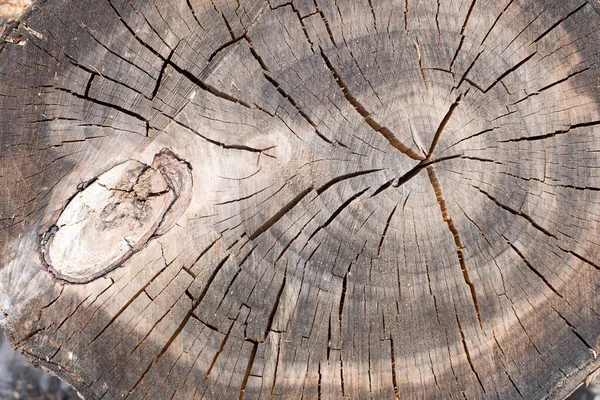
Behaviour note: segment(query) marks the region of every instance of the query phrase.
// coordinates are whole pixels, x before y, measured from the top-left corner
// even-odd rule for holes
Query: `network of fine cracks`
[[[574,276],[596,274],[600,268],[593,257],[557,226],[552,226],[531,209],[507,200],[503,193],[512,189],[480,180],[471,172],[481,170],[544,190],[571,191],[592,204],[598,185],[552,180],[550,172],[558,164],[544,153],[543,176],[533,178],[489,150],[559,148],[560,141],[598,128],[597,118],[579,119],[502,139],[508,117],[519,115],[519,108],[549,96],[596,71],[594,65],[580,65],[516,96],[510,82],[526,76],[534,78],[545,40],[592,5],[580,2],[533,34],[525,31],[539,16],[534,15],[513,41],[524,41],[527,51],[513,54],[485,83],[475,78],[488,53],[473,44],[469,35],[480,25],[481,0],[463,1],[448,66],[434,69],[427,58],[428,45],[444,46],[447,12],[444,2],[433,2],[431,44],[418,27],[418,7],[410,0],[396,4],[398,22],[424,93],[431,95],[437,89],[434,72],[449,78],[447,109],[437,111],[437,129],[425,134],[429,146],[410,145],[401,124],[382,117],[381,109],[393,110],[367,73],[370,68],[381,68],[376,50],[372,55],[374,64],[366,66],[352,36],[353,25],[343,1],[263,2],[252,9],[242,1],[226,10],[221,2],[205,2],[207,10],[190,0],[178,5],[177,14],[188,14],[187,29],[205,32],[209,10],[224,37],[196,54],[189,52],[193,40],[182,36],[161,37],[159,27],[176,15],[158,4],[128,8],[115,1],[107,4],[130,44],[153,60],[152,68],[143,68],[94,27],[80,28],[101,51],[152,84],[144,86],[83,61],[73,47],[58,54],[44,45],[50,34],[21,24],[11,35],[17,46],[36,49],[42,58],[63,64],[82,78],[78,86],[58,79],[29,87],[59,105],[71,103],[125,119],[127,124],[86,114],[44,114],[26,121],[27,129],[86,129],[85,137],[65,136],[39,147],[55,152],[40,174],[83,155],[88,148],[101,148],[112,134],[150,143],[164,139],[177,146],[179,137],[227,160],[198,172],[196,159],[189,161],[198,182],[220,182],[221,190],[206,189],[212,196],[196,201],[199,206],[131,254],[115,268],[94,277],[87,286],[66,285],[51,291],[36,321],[18,341],[33,360],[79,383],[89,396],[130,398],[222,395],[228,397],[279,396],[291,388],[306,397],[355,396],[359,387],[377,397],[404,397],[412,390],[411,384],[430,379],[432,393],[471,397],[496,395],[486,364],[492,347],[500,380],[509,383],[505,393],[523,397],[546,395],[593,364],[597,339],[582,322],[584,313],[598,315],[592,303],[583,311],[568,278],[550,271],[519,242],[529,235],[556,251],[556,258],[583,266],[566,270]],[[568,352],[591,355],[576,368],[555,365],[529,316],[545,310],[575,338]],[[310,86],[301,72],[309,66],[318,72],[314,81],[329,84],[334,111],[355,130],[336,132],[317,107],[311,108],[298,81]],[[540,381],[527,386],[512,347],[512,332],[526,335],[522,345],[555,375],[551,387]],[[306,50],[301,66],[283,71],[259,28],[266,20],[283,26],[289,35],[279,39],[285,51]],[[245,142],[242,132],[245,127],[284,127],[295,156],[309,159],[288,167],[284,145]],[[441,271],[429,257],[423,226],[435,227],[451,252],[443,255],[453,271]],[[472,203],[525,226],[523,237],[482,223]],[[368,0],[363,20],[372,19],[373,34],[393,41],[395,33],[375,0]],[[509,0],[483,29],[481,44],[493,47],[497,29],[519,4]],[[495,95],[507,109],[476,130],[466,124],[471,115],[488,106]],[[240,76],[246,74],[271,98],[263,102],[251,96],[252,87],[237,87],[236,76],[224,73],[243,54]],[[420,222],[411,208],[416,183],[431,201],[429,225]],[[102,96],[102,85],[113,85],[136,99],[135,107]],[[487,258],[499,280],[494,293],[489,293],[477,262]],[[423,304],[411,304],[411,274],[425,278]],[[456,276],[468,300],[463,304],[452,288],[439,284],[439,276]],[[544,302],[517,299],[513,294],[530,284]],[[487,308],[491,295],[511,327],[501,326]],[[502,261],[480,250],[466,227],[472,228],[488,252],[502,249]],[[173,81],[189,90],[170,107]],[[102,366],[82,372],[80,365],[100,353]],[[242,172],[223,166],[235,159],[254,168]],[[28,217],[8,219],[1,215],[2,230],[15,226]],[[401,325],[424,333],[423,337],[402,337]],[[514,282],[507,265],[517,265],[524,282]],[[470,195],[457,194],[448,176],[455,177]],[[211,123],[236,132],[230,135],[203,128]],[[199,124],[189,115],[200,108],[208,114],[195,116],[207,124]],[[64,171],[47,193],[70,178]],[[50,343],[49,355],[36,347],[38,342]],[[429,315],[431,326],[424,327],[418,315]],[[401,174],[389,166],[391,159],[403,168]],[[164,389],[152,385],[158,377],[164,378]],[[389,268],[391,252],[397,255],[397,265]],[[420,259],[423,271],[408,270]],[[408,365],[414,365],[414,376],[404,376]],[[386,267],[397,276],[380,277]],[[440,353],[450,361],[440,368]],[[184,235],[183,228],[204,230]],[[289,371],[301,371],[297,383]],[[596,291],[591,279],[584,288]],[[221,106],[226,112],[209,114]],[[25,174],[19,183],[36,176]],[[49,315],[60,317],[47,324]]]

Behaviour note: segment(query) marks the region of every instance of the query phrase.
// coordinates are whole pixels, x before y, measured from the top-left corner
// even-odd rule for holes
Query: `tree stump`
[[[20,347],[32,362],[62,377],[88,399],[255,398],[563,398],[600,366],[600,272],[600,74],[598,70],[600,5],[597,1],[522,0],[401,1],[379,0],[109,0],[40,0],[5,33],[0,49],[0,316],[13,347]]]

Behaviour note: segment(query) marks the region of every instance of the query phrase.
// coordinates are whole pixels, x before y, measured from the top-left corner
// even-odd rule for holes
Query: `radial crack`
[[[164,77],[165,72],[166,68],[170,63],[173,55],[174,54],[177,47],[173,48],[175,49],[172,49],[168,56],[164,61],[160,71],[159,76],[156,81],[156,83],[150,99],[153,100],[156,96],[158,92],[160,86]]]
[[[332,186],[342,181],[356,177],[381,171],[381,169],[371,169],[373,170],[368,170],[345,174],[334,178],[327,182],[317,189],[316,188],[316,193],[320,195]]]
[[[245,392],[250,375],[257,351],[258,343],[253,341],[250,341],[253,347],[252,348],[244,376],[240,389],[239,400],[243,400]]]
[[[585,1],[584,3],[568,14],[566,16],[562,18],[545,31],[538,37],[533,41],[533,43],[537,43],[538,42],[559,25],[566,20],[576,13],[588,4]]]
[[[153,361],[151,361],[140,377],[129,392],[126,398],[133,393],[135,389],[138,385],[143,379],[149,371],[153,365],[156,365],[182,331],[189,320],[193,315],[193,311],[198,305],[202,299],[203,295],[202,297],[193,301],[191,306],[187,313],[171,336],[160,351]],[[190,293],[186,291],[186,295]]]
[[[502,16],[506,11],[510,5],[514,2],[514,0],[510,0],[505,7],[500,13],[495,20],[486,34],[483,38],[480,44],[481,46],[485,42],[489,35],[495,27]]]
[[[533,218],[519,210],[518,211],[508,206],[501,203],[495,198],[490,194],[479,187],[473,186],[475,188],[485,195],[491,200],[495,203],[501,208],[517,216],[521,216],[525,219],[535,228],[546,235],[555,239],[557,239],[557,237],[541,226],[533,220]]]
[[[579,333],[576,329],[574,325],[567,320],[560,312],[553,307],[551,307],[564,322],[568,325],[571,330],[586,347],[591,350],[594,351],[594,347],[589,344]]]
[[[340,207],[338,207],[325,223],[317,228],[311,235],[307,241],[307,243],[321,230],[325,228],[332,223],[335,218],[347,207],[354,201],[367,191],[371,187],[368,187],[357,193],[344,202]]]
[[[390,347],[391,351],[390,353],[391,357],[392,375],[392,379],[394,394],[395,400],[399,400],[400,398],[398,391],[398,388],[396,372],[396,360],[394,346],[392,337],[390,337]]]
[[[302,110],[295,100],[289,95],[285,91],[277,81],[265,72],[264,75],[265,79],[272,85],[273,85],[283,98],[285,99],[297,110],[301,117],[313,127],[315,132],[319,138],[332,145],[333,141],[325,136],[319,131],[318,126],[310,117],[306,112]]]
[[[548,280],[545,276],[527,260],[522,252],[518,250],[516,246],[510,242],[508,240],[506,237],[504,237],[509,245],[522,260],[532,272],[534,272],[554,293],[564,301],[568,303],[564,296],[558,292],[558,291]]]
[[[415,39],[414,42],[415,47],[417,52],[418,60],[419,67],[423,81],[426,91],[429,92],[429,86],[425,73],[422,62],[422,58],[421,54],[420,47],[418,40]]]
[[[591,69],[591,67],[587,67],[569,74],[564,78],[560,79],[545,86],[539,89],[535,92],[531,93],[516,101],[506,106],[514,106],[531,98],[537,96],[541,93],[558,85],[574,77]]]
[[[473,0],[468,11],[460,32],[461,38],[459,44],[455,53],[449,69],[451,72],[457,59],[459,53],[464,43],[465,37],[464,33],[468,24],[468,23],[477,0]],[[438,30],[439,32],[439,28],[438,26]]]
[[[475,375],[477,379],[479,384],[484,392],[485,393],[486,391],[483,385],[478,373],[475,368],[466,342],[466,338],[464,333],[455,306],[455,315],[459,330],[461,337],[464,350],[469,364],[472,371]]]
[[[493,82],[486,88],[484,89],[471,80],[465,77],[468,74],[465,74],[464,79],[460,81],[466,81],[481,92],[485,94],[493,88],[507,76],[518,69],[526,63],[536,55],[538,54],[536,50],[533,53],[526,57],[514,66],[510,68],[503,73]]]
[[[385,240],[387,232],[389,228],[392,219],[395,213],[398,206],[398,204],[396,204],[389,215],[388,219],[387,220],[379,243],[378,248],[377,256],[379,257],[381,252],[381,249]]]
[[[101,329],[99,333],[95,335],[93,339],[88,343],[88,347],[90,345],[100,337],[119,317],[146,289],[150,284],[166,270],[169,264],[165,264],[165,266],[147,281],[145,285],[136,292],[121,308],[115,313],[107,324]],[[60,327],[57,328],[57,332]]]
[[[431,160],[433,156],[439,141],[445,128],[447,124],[451,118],[455,110],[459,105],[463,95],[459,95],[457,99],[455,100],[442,120],[436,131],[426,158],[424,159],[427,161]]]
[[[462,158],[462,155],[453,155],[451,156],[443,157],[436,160],[429,161],[425,160],[422,161],[410,170],[400,177],[392,179],[385,183],[376,190],[370,197],[374,197],[389,187],[393,187],[397,188],[401,186],[409,181],[417,175],[422,170],[437,163],[457,158]]]
[[[263,154],[269,157],[269,155],[263,152],[273,148],[272,147],[261,149],[250,147],[245,145],[233,144],[228,144],[220,142],[203,135],[199,132],[187,125],[165,114],[162,114],[166,117],[172,121],[176,124],[193,133],[201,138],[206,141],[212,144],[220,147],[224,149],[228,149],[244,151],[255,153]]]
[[[297,195],[297,196],[284,206],[255,231],[249,236],[250,240],[254,240],[266,231],[283,217],[287,213],[291,210],[307,195],[315,188],[311,186],[306,189]]]
[[[119,20],[123,25],[138,42],[161,60],[169,65],[197,86],[203,90],[209,92],[217,97],[243,106],[247,108],[251,108],[249,104],[241,100],[236,98],[229,94],[221,91],[214,87],[204,82],[190,72],[180,67],[175,63],[162,55],[155,49],[140,38],[136,33],[133,28],[127,24],[113,4],[109,2],[109,4],[118,17]]]
[[[271,330],[277,310],[278,310],[282,295],[285,289],[288,276],[284,275],[281,285],[277,293],[275,302],[270,312],[268,317],[267,322],[263,336],[259,343],[265,342],[268,334]]]
[[[65,88],[59,87],[55,87],[56,90],[67,93],[77,98],[84,100],[103,106],[113,109],[122,113],[130,116],[144,123],[147,131],[149,122],[146,118],[139,114],[130,110],[115,104],[110,103],[94,98],[79,94],[71,90]]]
[[[464,247],[461,241],[458,230],[456,228],[452,219],[448,214],[446,203],[444,199],[441,187],[437,178],[433,167],[429,166],[427,169],[429,179],[434,191],[441,213],[443,221],[447,224],[448,228],[452,235],[456,246],[456,252],[465,283],[467,284],[470,290],[476,313],[480,327],[483,332],[483,327],[481,318],[481,314],[474,284],[470,277],[464,260],[464,256],[462,250]]]
[[[561,135],[568,133],[572,130],[584,127],[589,127],[593,126],[600,125],[600,121],[592,121],[570,125],[567,129],[559,130],[553,131],[555,132],[545,134],[526,137],[521,137],[512,139],[508,139],[499,141],[500,143],[504,143],[526,141],[531,141],[542,140],[556,136]]]
[[[474,134],[462,139],[455,143],[444,149],[444,151],[449,149],[463,142],[474,138],[484,134],[490,132],[494,131],[496,128],[490,128],[478,132]]]
[[[321,47],[320,53],[327,67],[333,76],[340,89],[348,101],[363,118],[368,125],[376,132],[382,135],[391,145],[402,153],[415,160],[423,160],[424,157],[402,143],[390,129],[378,123],[365,108],[349,90],[347,85],[345,84],[340,75],[324,52]]]

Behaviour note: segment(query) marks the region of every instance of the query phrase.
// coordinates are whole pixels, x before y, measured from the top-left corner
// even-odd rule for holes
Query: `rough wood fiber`
[[[461,1],[355,0],[155,0],[41,0],[8,32],[0,46],[0,318],[11,340],[34,362],[64,378],[88,399],[253,398],[562,398],[599,366],[600,336],[600,215],[599,2],[574,0],[467,0]],[[59,229],[66,220],[79,224],[74,245]],[[94,249],[102,257],[81,261],[72,248]],[[61,273],[68,266],[79,278]],[[114,179],[101,191],[106,176]]]

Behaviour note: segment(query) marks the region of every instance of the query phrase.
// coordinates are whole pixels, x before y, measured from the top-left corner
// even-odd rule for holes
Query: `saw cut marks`
[[[73,283],[85,283],[97,278],[116,268],[138,251],[153,237],[162,235],[170,229],[189,205],[192,180],[189,166],[168,149],[162,149],[155,157],[151,167],[133,159],[115,166],[90,182],[70,200],[54,225],[42,236],[42,256],[50,272],[58,278]]]

